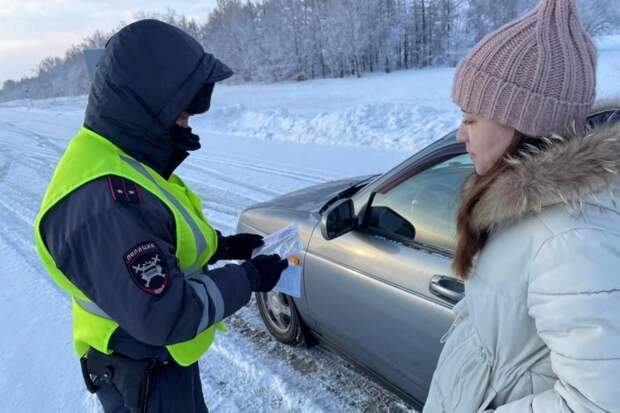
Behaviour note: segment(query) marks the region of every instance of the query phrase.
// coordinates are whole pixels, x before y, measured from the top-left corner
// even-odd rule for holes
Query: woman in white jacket
[[[620,193],[620,117],[592,128],[586,124],[586,115],[594,110],[596,54],[594,46],[579,23],[574,0],[543,0],[533,11],[484,38],[457,67],[452,97],[465,114],[457,137],[466,144],[476,170],[465,186],[457,221],[458,239],[453,268],[465,280],[466,296],[455,308],[456,320],[444,338],[445,344],[434,374],[424,413],[493,412],[499,413],[620,412],[620,206],[613,193]]]

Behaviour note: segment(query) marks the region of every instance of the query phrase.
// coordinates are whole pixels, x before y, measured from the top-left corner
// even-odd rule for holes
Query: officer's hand
[[[232,260],[243,260],[250,259],[253,250],[263,245],[264,244],[262,236],[254,234],[243,233],[240,234],[224,237],[223,240],[226,250],[226,258]]]
[[[280,279],[281,274],[288,266],[288,262],[286,259],[282,259],[277,253],[273,255],[260,255],[247,261],[247,262],[252,264],[256,270],[255,274],[251,274],[247,277],[250,281],[252,291],[263,292],[267,292],[272,290]]]

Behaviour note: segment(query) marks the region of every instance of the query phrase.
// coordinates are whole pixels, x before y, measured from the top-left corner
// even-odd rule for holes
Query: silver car
[[[463,295],[463,283],[450,276],[451,253],[454,242],[454,216],[462,184],[474,168],[463,144],[456,141],[452,132],[384,175],[355,178],[322,184],[291,193],[247,209],[240,216],[237,231],[267,234],[293,223],[298,225],[304,250],[300,257],[303,268],[302,298],[295,298],[275,292],[257,295],[257,303],[264,322],[274,337],[283,343],[297,344],[315,339],[327,345],[372,374],[391,390],[419,408],[424,400],[441,349],[440,338],[448,327],[453,316],[451,308]]]
[[[271,233],[293,222],[299,227],[304,249],[300,259],[303,266],[302,298],[298,299],[275,292],[256,295],[259,311],[269,331],[279,341],[289,344],[309,343],[316,339],[332,348],[378,379],[388,388],[418,408],[425,402],[434,369],[441,350],[441,338],[453,319],[452,306],[464,296],[463,283],[451,276],[451,259],[455,244],[455,216],[463,182],[473,171],[473,165],[463,143],[457,142],[455,131],[427,147],[385,174],[326,183],[301,190],[249,208],[241,214],[237,228],[238,232]],[[592,124],[619,121],[619,111],[602,111],[591,116],[589,120]]]

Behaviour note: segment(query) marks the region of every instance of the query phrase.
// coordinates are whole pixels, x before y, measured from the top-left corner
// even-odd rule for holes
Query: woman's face
[[[474,164],[476,173],[483,176],[505,153],[513,141],[515,134],[515,129],[475,115],[464,112],[463,118],[457,134],[457,140],[464,142]]]

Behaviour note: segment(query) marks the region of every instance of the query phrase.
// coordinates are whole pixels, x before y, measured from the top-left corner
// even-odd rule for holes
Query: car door
[[[425,400],[432,375],[441,349],[440,338],[447,329],[453,317],[451,307],[459,298],[463,284],[450,276],[450,253],[454,245],[455,213],[462,184],[473,169],[469,156],[461,154],[429,163],[428,167],[410,176],[396,176],[384,186],[385,190],[373,195],[366,208],[366,218],[359,229],[328,241],[324,239],[320,231],[314,231],[305,260],[304,281],[310,312],[314,327],[326,340],[359,363],[378,373],[401,390],[420,401]]]

